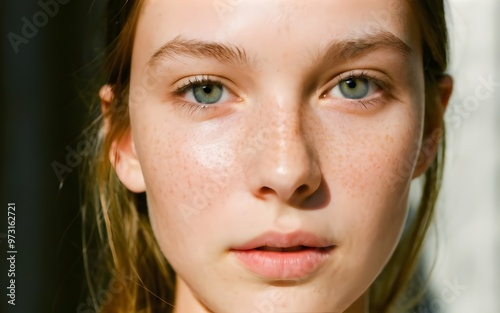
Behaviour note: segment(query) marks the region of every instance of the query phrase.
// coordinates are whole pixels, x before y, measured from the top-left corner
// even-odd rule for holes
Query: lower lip
[[[280,252],[259,250],[255,249],[249,250],[231,250],[234,256],[250,271],[260,276],[270,279],[277,280],[281,280],[303,278],[316,271],[329,257],[334,247],[330,248],[311,248],[293,252]]]

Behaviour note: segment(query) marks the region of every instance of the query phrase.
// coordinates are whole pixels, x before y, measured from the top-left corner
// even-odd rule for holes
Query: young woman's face
[[[388,260],[398,242],[407,213],[407,199],[411,179],[425,170],[416,166],[423,132],[424,93],[420,38],[406,1],[366,0],[353,1],[331,0],[282,0],[236,1],[176,0],[162,1],[146,0],[139,18],[133,51],[130,92],[131,132],[141,170],[135,177],[137,187],[144,180],[152,226],[162,251],[178,275],[177,303],[179,312],[342,312],[355,303],[362,305],[362,296]]]

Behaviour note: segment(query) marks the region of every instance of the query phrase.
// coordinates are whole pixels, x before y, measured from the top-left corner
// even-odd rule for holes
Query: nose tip
[[[320,184],[319,173],[313,167],[297,162],[295,166],[290,164],[286,168],[282,166],[278,168],[269,167],[265,170],[266,176],[261,183],[261,187],[256,192],[258,196],[262,198],[276,196],[284,202],[287,203],[301,203],[310,196],[318,189]]]
[[[282,128],[278,131],[273,132],[269,139],[270,139],[257,155],[256,153],[251,172],[252,187],[254,195],[260,198],[267,198],[274,197],[279,198],[282,202],[296,205],[300,205],[309,197],[317,191],[321,183],[321,173],[317,159],[312,148],[312,144],[306,140],[298,128],[298,123],[293,126],[289,124],[287,128]]]

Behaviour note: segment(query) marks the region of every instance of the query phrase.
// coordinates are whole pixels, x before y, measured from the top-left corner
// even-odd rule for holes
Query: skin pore
[[[433,158],[417,163],[424,134],[424,86],[421,41],[414,19],[405,1],[396,6],[385,0],[362,0],[358,1],[322,0],[311,2],[296,0],[241,0],[221,13],[211,0],[146,0],[142,7],[135,36],[132,60],[129,105],[131,126],[128,135],[114,143],[111,156],[117,175],[130,191],[147,193],[149,215],[159,246],[177,274],[175,312],[249,312],[366,312],[366,291],[390,257],[399,240],[406,217],[410,181],[425,172]],[[243,266],[231,250],[269,231],[285,234],[301,231],[323,238],[333,249],[320,267],[300,277],[269,278],[256,275]],[[106,87],[100,91],[104,106],[112,100],[112,91]],[[384,21],[377,20],[373,12],[386,12]]]

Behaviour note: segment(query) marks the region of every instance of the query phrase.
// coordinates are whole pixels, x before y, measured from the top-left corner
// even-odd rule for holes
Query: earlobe
[[[437,83],[437,94],[434,103],[439,107],[433,112],[433,116],[427,117],[429,125],[426,132],[424,134],[423,139],[413,177],[415,178],[425,173],[432,164],[436,156],[440,141],[443,139],[444,134],[443,125],[444,113],[449,102],[453,88],[453,81],[452,77],[448,75],[445,75],[439,79]]]
[[[444,112],[449,102],[453,89],[453,78],[449,75],[444,75],[443,77],[438,80],[438,86],[440,97],[441,106],[443,110],[442,111]]]
[[[120,180],[125,186],[129,190],[136,193],[140,193],[145,191],[145,184],[140,163],[136,151],[130,129],[128,129],[124,135],[113,139],[109,151],[109,158],[111,163],[114,168],[117,175]],[[103,124],[106,135],[109,135],[110,127],[110,109],[114,96],[112,88],[108,85],[105,85],[100,89],[99,94],[101,101],[101,108],[104,119]]]

